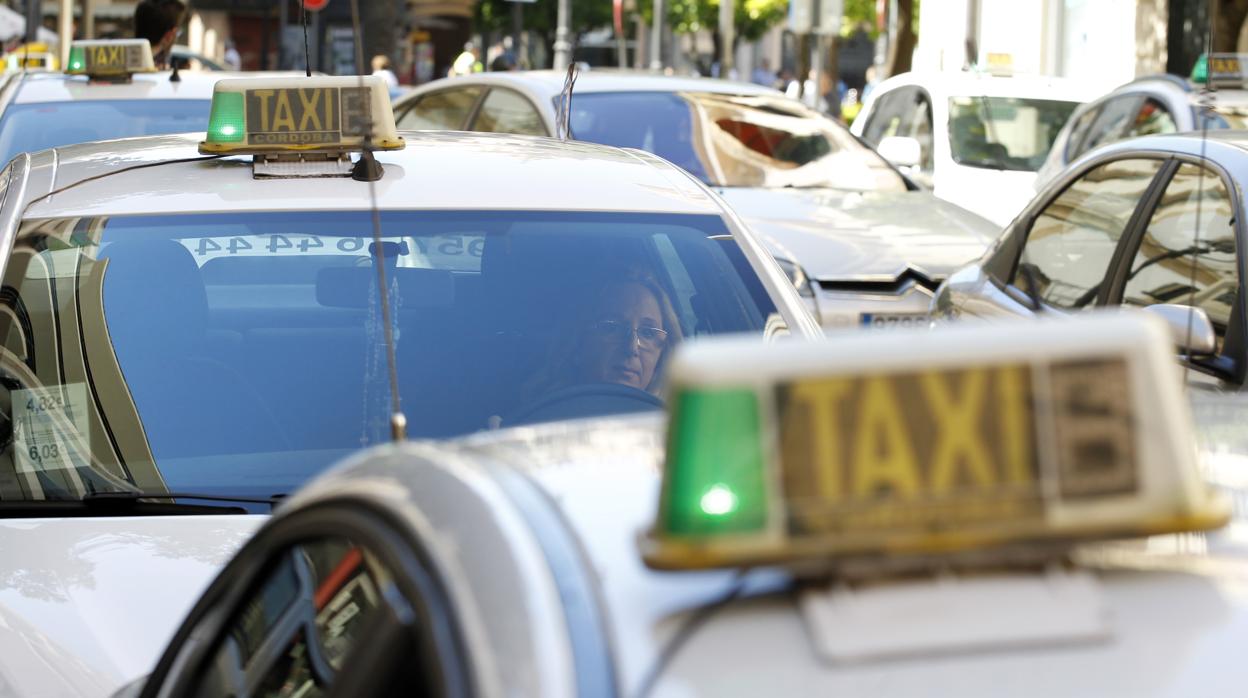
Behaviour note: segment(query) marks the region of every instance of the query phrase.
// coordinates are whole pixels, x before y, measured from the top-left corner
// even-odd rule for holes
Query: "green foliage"
[[[865,22],[869,27],[868,33],[872,39],[877,38],[879,33],[876,28],[876,0],[844,0],[843,17],[841,32],[842,36],[848,37],[856,31],[860,24]]]
[[[612,24],[612,3],[608,0],[571,0],[571,29],[575,35]],[[510,33],[512,29],[512,3],[505,0],[480,0],[475,9],[475,30]],[[537,0],[536,2],[523,4],[523,25],[526,30],[553,37],[557,24],[557,0]]]
[[[734,11],[734,22],[738,38],[745,41],[757,41],[768,29],[787,18],[788,0],[735,0]],[[675,33],[691,33],[701,30],[715,31],[718,24],[719,0],[665,0],[665,8],[668,22]],[[653,1],[647,2],[638,2],[638,13],[647,24],[653,24]]]

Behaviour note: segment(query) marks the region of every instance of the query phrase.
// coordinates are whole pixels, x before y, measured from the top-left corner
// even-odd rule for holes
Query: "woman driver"
[[[682,337],[680,326],[667,295],[656,281],[642,274],[628,273],[616,277],[599,287],[556,340],[550,359],[527,393],[533,398],[575,385],[599,383],[624,385],[655,394],[668,356]]]

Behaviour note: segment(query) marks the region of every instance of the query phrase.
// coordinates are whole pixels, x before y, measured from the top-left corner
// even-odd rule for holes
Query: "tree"
[[[773,26],[787,18],[788,0],[734,0],[734,18],[735,34],[738,40],[757,41]],[[666,0],[665,4],[668,24],[677,34],[692,33],[703,29],[712,31],[716,36],[714,41],[718,42],[718,22],[719,0]],[[638,13],[647,24],[653,23],[653,2],[639,2]]]
[[[910,71],[912,66],[913,53],[917,44],[916,25],[915,21],[917,0],[897,0],[897,34],[890,43],[885,75],[891,76]]]
[[[612,23],[612,3],[608,0],[571,0],[571,32],[574,38],[590,30]],[[551,46],[557,25],[557,0],[537,0],[523,5],[524,29],[538,34],[545,45]],[[488,31],[510,33],[512,29],[512,3],[505,0],[481,0],[476,7],[475,26],[478,31]]]
[[[1234,53],[1238,51],[1238,42],[1241,30],[1248,15],[1248,0],[1215,0],[1216,15],[1214,21],[1212,52]]]

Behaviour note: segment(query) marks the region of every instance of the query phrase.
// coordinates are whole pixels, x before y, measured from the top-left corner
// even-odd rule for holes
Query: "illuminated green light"
[[[1195,64],[1191,74],[1191,81],[1198,83],[1206,83],[1208,80],[1208,58],[1207,54],[1201,54]]]
[[[67,72],[74,73],[85,71],[85,57],[83,47],[71,47],[68,62],[68,67]]]
[[[736,495],[727,487],[721,484],[715,484],[704,493],[700,501],[701,508],[704,513],[714,516],[721,516],[729,514],[736,510],[738,502]]]
[[[212,143],[234,143],[243,141],[245,137],[244,116],[244,94],[235,92],[218,92],[213,98],[207,136],[207,142]]]
[[[754,390],[735,389],[688,390],[677,394],[672,401],[665,486],[660,507],[659,522],[664,535],[692,537],[759,532],[767,526],[766,462],[764,456],[758,399]]]

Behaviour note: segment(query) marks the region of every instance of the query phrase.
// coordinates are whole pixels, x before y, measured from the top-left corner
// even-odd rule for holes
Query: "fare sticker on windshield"
[[[85,454],[89,452],[89,429],[86,387],[82,382],[12,391],[12,404],[16,458],[16,468],[19,473],[33,473],[74,469],[87,466]]]

